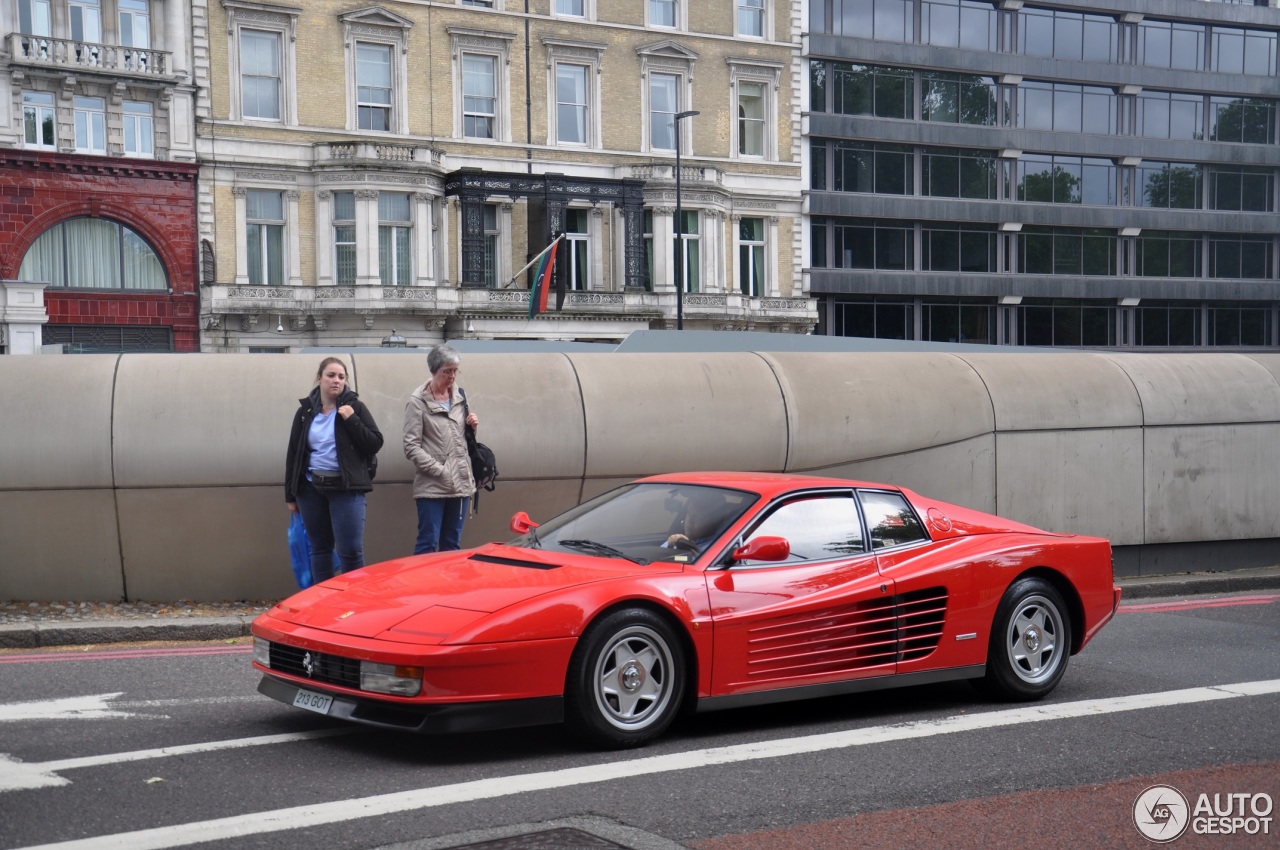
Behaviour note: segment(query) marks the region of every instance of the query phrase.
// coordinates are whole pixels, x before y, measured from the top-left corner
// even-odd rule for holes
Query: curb
[[[153,641],[204,641],[227,640],[249,636],[249,628],[256,615],[210,618],[163,618],[136,620],[49,621],[0,625],[0,649],[35,649],[84,645]],[[1114,582],[1123,589],[1122,602],[1151,598],[1233,593],[1250,591],[1280,589],[1280,566],[1219,572],[1150,576],[1117,577]]]
[[[248,636],[253,616],[232,616],[212,618],[160,618],[144,620],[133,620],[23,623],[0,625],[0,648],[34,649],[73,645],[153,641],[205,641],[230,639]]]

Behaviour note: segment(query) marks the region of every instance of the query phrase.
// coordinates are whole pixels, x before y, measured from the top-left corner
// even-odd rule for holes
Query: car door
[[[725,695],[785,687],[821,684],[894,672],[893,627],[884,625],[882,607],[893,588],[879,576],[875,555],[869,549],[861,516],[851,489],[810,492],[786,497],[767,507],[742,535],[742,544],[766,535],[787,538],[791,553],[785,561],[728,563],[706,573],[714,630],[712,694]]]
[[[897,670],[900,674],[983,663],[988,634],[984,627],[976,627],[972,611],[977,602],[971,558],[976,557],[980,541],[953,539],[934,541],[907,498],[897,490],[858,490],[858,498],[881,575],[893,582],[899,643]]]

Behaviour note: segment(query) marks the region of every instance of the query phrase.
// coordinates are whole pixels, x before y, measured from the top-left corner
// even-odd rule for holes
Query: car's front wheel
[[[992,628],[985,680],[986,689],[1000,697],[1012,700],[1032,700],[1041,698],[1053,690],[1066,670],[1071,647],[1070,620],[1060,593],[1046,580],[1028,577],[1018,580],[1006,591],[997,609]]]
[[[592,624],[581,637],[570,663],[566,685],[566,721],[572,733],[592,745],[619,748],[639,746],[663,733],[673,721],[683,699],[685,684],[685,661],[683,647],[674,629],[661,616],[640,607],[615,611]]]

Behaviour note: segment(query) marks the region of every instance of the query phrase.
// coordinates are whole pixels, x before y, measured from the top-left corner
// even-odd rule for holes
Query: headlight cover
[[[254,636],[253,641],[253,660],[264,667],[270,668],[270,642],[262,638]]]
[[[411,697],[416,696],[422,691],[423,667],[393,665],[362,661],[360,665],[360,686],[361,690],[391,695]]]

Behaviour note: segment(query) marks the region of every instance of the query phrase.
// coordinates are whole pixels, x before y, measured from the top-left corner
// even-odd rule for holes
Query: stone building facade
[[[238,0],[194,0],[192,8],[199,185],[199,235],[211,258],[202,269],[202,343],[205,351],[277,351],[317,345],[377,345],[392,336],[421,347],[448,338],[620,340],[633,330],[675,327],[809,332],[818,318],[801,271],[801,168],[797,126],[799,1],[668,0],[463,0],[459,2],[388,2],[361,8],[325,0],[294,5]],[[564,234],[556,269],[564,291],[547,312],[530,319],[528,265],[555,234]],[[684,268],[684,300],[676,301],[676,269]],[[684,265],[677,264],[677,229],[682,230]]]

